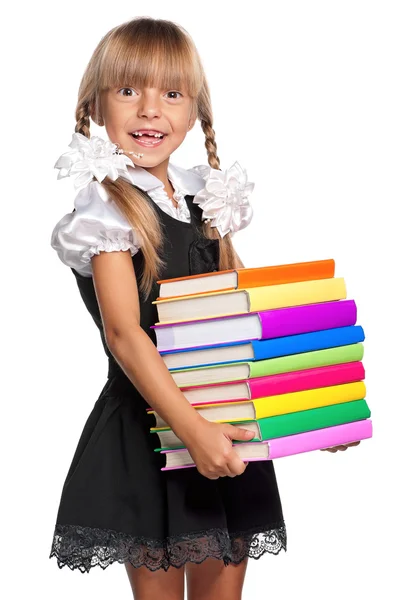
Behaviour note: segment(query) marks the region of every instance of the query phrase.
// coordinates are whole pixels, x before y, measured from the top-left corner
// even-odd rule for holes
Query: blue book
[[[162,351],[160,353],[166,365],[170,371],[191,367],[202,367],[225,363],[256,361],[335,347],[363,342],[365,338],[363,329],[360,325],[354,325],[300,334],[263,340],[256,340],[206,346],[193,349]]]

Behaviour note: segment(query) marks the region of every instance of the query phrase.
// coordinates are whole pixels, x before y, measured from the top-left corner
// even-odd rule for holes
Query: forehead
[[[145,44],[122,44],[110,46],[102,58],[97,80],[99,91],[127,86],[136,86],[140,88],[175,89],[184,89],[190,96],[194,97],[198,95],[202,82],[201,70],[191,53],[184,46],[161,44],[156,40],[148,43],[147,39]]]

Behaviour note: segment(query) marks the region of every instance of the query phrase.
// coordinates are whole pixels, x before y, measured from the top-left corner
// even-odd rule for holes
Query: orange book
[[[335,262],[332,258],[324,260],[254,268],[243,268],[212,272],[203,274],[157,281],[160,286],[158,300],[163,299],[184,296],[203,294],[211,292],[243,289],[314,280],[333,278],[335,271]]]

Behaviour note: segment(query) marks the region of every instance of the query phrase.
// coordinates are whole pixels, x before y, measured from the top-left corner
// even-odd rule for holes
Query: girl
[[[248,558],[286,549],[286,530],[272,461],[244,464],[233,450],[232,440],[249,440],[254,435],[231,425],[212,423],[199,416],[176,385],[155,346],[155,335],[150,326],[157,322],[156,300],[159,288],[157,280],[243,266],[232,245],[231,235],[249,224],[252,214],[248,197],[253,188],[238,162],[225,172],[220,171],[208,86],[197,50],[186,31],[172,22],[138,17],[109,31],[101,40],[88,65],[80,85],[71,151],[62,155],[55,165],[61,178],[77,174],[75,208],[56,224],[50,241],[62,262],[71,268],[83,300],[99,331],[109,363],[107,380],[84,427],[63,486],[50,555],[56,557],[58,566],[89,572],[94,565],[104,569],[114,562],[124,563],[136,599],[182,600],[186,571],[189,600],[240,599]],[[154,418],[145,411],[148,405],[155,409],[185,443],[198,468],[161,472],[165,457],[153,450],[159,445],[157,436],[149,433]],[[186,170],[169,162],[170,156],[180,145],[198,118],[203,129],[209,164]],[[105,129],[110,141],[90,136],[90,118]]]

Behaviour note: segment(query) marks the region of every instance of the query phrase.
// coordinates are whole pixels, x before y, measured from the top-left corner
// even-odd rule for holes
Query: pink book
[[[182,392],[188,396],[192,406],[211,404],[218,402],[242,401],[248,399],[253,399],[337,385],[365,380],[365,372],[362,362],[352,362],[303,370],[231,382],[227,382],[180,388]],[[206,399],[206,391],[211,391],[211,399]]]
[[[248,442],[233,444],[235,449],[244,462],[250,462],[262,460],[272,460],[283,457],[331,447],[371,438],[373,431],[371,418],[357,421],[278,438],[267,441],[257,442]],[[166,470],[195,467],[195,465],[186,449],[179,449],[175,450],[167,450],[160,452],[166,455],[166,466],[160,470]],[[178,453],[182,464],[175,464],[178,457]]]

